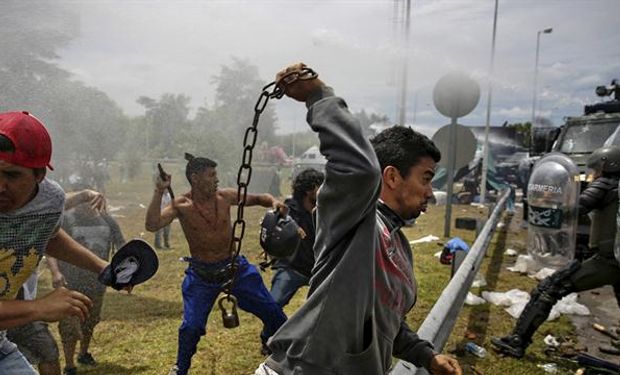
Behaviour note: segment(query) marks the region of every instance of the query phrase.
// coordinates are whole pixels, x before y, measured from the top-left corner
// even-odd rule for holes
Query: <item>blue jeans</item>
[[[271,294],[278,305],[282,307],[286,306],[298,289],[299,289],[303,286],[309,285],[310,278],[288,267],[278,268],[272,280]]]
[[[159,249],[160,248],[162,247],[161,240],[163,234],[164,246],[168,249],[169,245],[170,225],[167,225],[155,232],[155,247]]]
[[[5,338],[0,340],[0,374],[23,375],[37,375],[38,373],[30,364],[18,349],[16,345]]]
[[[177,359],[178,375],[185,375],[191,366],[191,358],[195,353],[200,337],[206,334],[206,325],[208,317],[221,291],[221,284],[205,282],[191,267],[186,268],[182,289],[184,308],[183,321],[179,329],[179,338]],[[238,274],[231,293],[237,298],[239,308],[256,316],[263,322],[264,328],[260,335],[262,342],[266,342],[287,319],[281,308],[272,298],[255,266],[251,265],[244,256],[240,256]],[[226,260],[214,263],[202,263],[202,267],[209,269],[216,270],[224,268],[230,261]]]

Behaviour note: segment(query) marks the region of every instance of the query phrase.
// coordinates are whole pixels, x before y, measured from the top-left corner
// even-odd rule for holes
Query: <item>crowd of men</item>
[[[427,369],[431,374],[459,375],[463,372],[457,360],[441,353],[409,327],[404,317],[415,305],[418,289],[413,269],[413,252],[400,228],[426,210],[433,195],[431,184],[441,153],[429,138],[407,127],[393,126],[368,141],[344,100],[318,78],[308,79],[305,64],[292,64],[275,76],[289,97],[306,105],[308,125],[318,136],[321,152],[327,160],[324,173],[310,168],[293,178],[291,197],[283,201],[270,194],[246,194],[244,205],[271,208],[283,217],[290,216],[298,225],[299,246],[290,256],[273,261],[274,274],[269,291],[258,270],[243,256],[231,257],[232,220],[231,207],[239,204],[236,189],[220,188],[216,161],[187,154],[185,176],[190,185],[190,190],[172,198],[172,176],[158,173],[145,219],[146,230],[156,233],[156,248],[170,248],[169,225],[177,218],[190,250],[182,286],[183,316],[178,332],[177,361],[170,370],[170,375],[187,374],[200,339],[206,334],[208,317],[222,291],[228,291],[240,308],[258,317],[264,325],[258,340],[267,359],[256,368],[256,375],[388,374],[394,356]],[[37,374],[61,374],[59,349],[46,323],[58,322],[65,360],[64,375],[78,374],[74,356],[80,340],[77,362],[90,367],[97,364],[89,349],[95,326],[99,322],[106,285],[131,291],[133,276],[140,269],[133,258],[125,257],[121,266],[109,259],[113,249],[123,248],[125,241],[119,225],[106,211],[103,194],[90,189],[66,194],[58,184],[45,177],[47,168],[51,169],[51,140],[43,124],[28,112],[0,113],[0,330],[0,374]],[[539,285],[512,335],[492,341],[501,352],[520,357],[555,301],[570,292],[606,285],[620,288],[618,264],[609,261],[616,229],[596,233],[590,247],[602,250],[582,264],[573,263]],[[604,216],[617,211],[620,156],[612,146],[612,151],[597,156],[599,175],[582,197],[583,211],[604,212]],[[37,267],[44,255],[52,275],[54,290],[41,298],[36,297]],[[309,286],[304,304],[289,318],[282,309],[302,286]],[[610,268],[603,276],[595,271],[603,267]]]

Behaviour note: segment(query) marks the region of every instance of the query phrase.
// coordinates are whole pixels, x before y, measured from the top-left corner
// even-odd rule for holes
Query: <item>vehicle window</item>
[[[568,127],[564,136],[561,141],[560,152],[569,154],[572,153],[589,153],[602,146],[604,141],[608,139],[617,129],[620,121],[616,120],[608,123],[592,123],[588,122],[579,124],[573,124]]]

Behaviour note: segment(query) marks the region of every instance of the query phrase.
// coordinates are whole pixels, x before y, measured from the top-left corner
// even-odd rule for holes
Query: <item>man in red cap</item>
[[[53,322],[68,316],[78,316],[84,321],[92,304],[91,300],[82,294],[60,287],[44,297],[30,301],[14,300],[20,287],[33,272],[44,254],[46,254],[99,274],[108,266],[107,262],[99,258],[76,242],[59,227],[65,201],[65,194],[58,184],[45,178],[47,168],[53,169],[50,164],[52,147],[50,137],[44,126],[38,119],[26,112],[0,113],[0,374],[37,374],[13,343],[6,339],[6,329],[37,320]],[[89,195],[74,198],[88,200]]]

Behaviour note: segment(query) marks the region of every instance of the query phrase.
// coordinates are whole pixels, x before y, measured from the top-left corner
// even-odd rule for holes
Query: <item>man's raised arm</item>
[[[145,221],[145,229],[151,232],[155,232],[160,229],[171,223],[177,215],[177,210],[175,206],[175,201],[182,198],[176,198],[171,204],[162,210],[161,205],[162,197],[165,191],[170,186],[171,180],[171,176],[166,174],[166,178],[164,181],[159,175],[157,178],[152,198],[150,203],[147,209]]]

